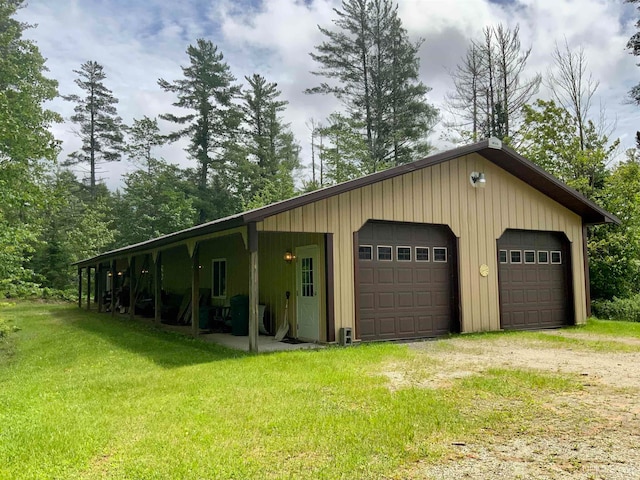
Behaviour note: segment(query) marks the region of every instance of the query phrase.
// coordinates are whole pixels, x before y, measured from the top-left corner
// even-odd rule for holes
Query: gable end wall
[[[268,231],[334,233],[335,309],[336,329],[355,326],[353,234],[369,219],[407,222],[442,224],[448,225],[459,239],[460,292],[462,332],[472,332],[496,330],[500,329],[496,241],[507,228],[564,232],[571,243],[575,322],[582,323],[586,320],[585,284],[582,239],[582,221],[580,217],[478,154],[472,154],[357,189],[267,218],[258,224],[258,230]],[[484,172],[487,179],[486,188],[473,188],[468,179],[472,171]],[[480,277],[479,266],[486,263],[490,269],[489,277]]]

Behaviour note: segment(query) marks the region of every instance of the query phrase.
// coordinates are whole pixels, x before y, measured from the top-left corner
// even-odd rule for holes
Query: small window
[[[511,250],[510,253],[511,259],[511,263],[514,264],[518,264],[522,263],[522,252],[518,250]]]
[[[549,253],[548,251],[538,251],[538,263],[541,264],[548,264],[549,262],[549,257],[548,259]]]
[[[373,247],[369,245],[360,245],[359,248],[359,259],[362,260],[372,260],[372,257]]]
[[[381,261],[391,261],[392,259],[392,247],[390,246],[378,246],[377,249],[377,259]]]
[[[396,246],[396,255],[397,261],[411,261],[411,247],[398,246],[397,248]]]
[[[554,264],[561,264],[562,262],[561,256],[561,252],[559,251],[552,251],[551,254],[551,263]]]
[[[508,263],[508,254],[507,250],[500,250],[499,253],[499,263],[504,264]]]
[[[447,248],[443,247],[434,247],[433,250],[433,261],[436,262],[447,262]]]
[[[226,298],[226,285],[227,281],[226,276],[226,259],[213,259],[212,262],[212,294],[214,298]]]
[[[524,260],[525,264],[535,264],[536,262],[536,255],[535,251],[524,251]]]
[[[429,253],[429,248],[427,247],[416,247],[415,250],[415,257],[416,261],[421,262],[428,262],[430,258]]]

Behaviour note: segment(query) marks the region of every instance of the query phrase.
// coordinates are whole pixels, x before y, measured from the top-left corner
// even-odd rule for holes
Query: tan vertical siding
[[[338,195],[315,203],[313,221],[304,218],[312,210],[302,207],[265,219],[261,229],[295,232],[307,231],[313,223],[316,233],[334,233],[335,309],[337,330],[344,325],[353,327],[355,321],[353,235],[368,219],[406,221],[448,225],[459,239],[460,291],[462,330],[468,332],[500,329],[497,269],[497,240],[507,228],[530,229],[565,232],[571,244],[575,318],[576,322],[582,322],[586,316],[583,263],[581,218],[479,155],[473,154]],[[485,173],[487,181],[485,188],[472,188],[468,177],[473,170]],[[480,264],[488,264],[491,273],[485,278],[479,275]]]

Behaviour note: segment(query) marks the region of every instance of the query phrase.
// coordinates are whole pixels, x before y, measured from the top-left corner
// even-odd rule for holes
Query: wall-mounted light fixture
[[[284,255],[284,259],[287,263],[291,263],[297,257],[290,251],[286,251]]]
[[[470,181],[471,185],[475,188],[477,187],[484,188],[486,184],[486,178],[484,173],[482,172],[472,172],[470,175]]]
[[[112,273],[110,270],[107,274],[108,277],[112,277]]]
[[[122,276],[123,274],[120,270],[118,273],[117,271],[117,276]]]

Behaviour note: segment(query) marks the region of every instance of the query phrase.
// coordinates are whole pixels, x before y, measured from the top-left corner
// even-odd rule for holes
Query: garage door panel
[[[416,302],[417,303],[415,303],[417,307],[431,307],[432,305],[432,297],[431,292],[425,291],[421,292],[415,292]]]
[[[380,284],[390,284],[390,285],[394,284],[394,270],[389,267],[385,267],[376,269],[377,283]]]
[[[524,252],[535,252],[535,262],[531,262],[531,254],[527,257],[530,263],[512,263],[511,255],[508,256],[508,263],[499,263],[498,268],[501,321],[502,329],[529,329],[558,327],[569,323],[572,315],[572,300],[570,282],[570,268],[568,260],[569,244],[563,235],[552,232],[523,231],[507,230],[498,241],[498,250],[517,251],[523,252],[522,260],[524,261]],[[544,260],[551,261],[551,251],[560,251],[563,264],[544,263]]]
[[[367,337],[376,335],[376,320],[372,317],[367,317],[361,316],[359,324],[359,329],[361,336]]]
[[[366,310],[373,310],[375,307],[375,297],[374,293],[370,292],[372,293],[360,293],[359,300],[359,304],[361,309]]]
[[[380,317],[379,320],[379,334],[383,335],[388,334],[394,334],[396,330],[396,317]]]
[[[432,331],[433,329],[433,317],[429,315],[421,315],[423,316],[418,316],[418,332],[421,333],[428,333]]]
[[[524,272],[525,276],[525,280],[523,280],[527,283],[537,282],[539,281],[538,270],[536,269],[526,268],[525,266],[526,270]]]
[[[394,303],[394,293],[389,293],[383,292],[377,294],[377,299],[376,306],[381,309],[388,308],[394,308],[395,304]]]
[[[416,325],[415,320],[413,316],[402,316],[398,318],[398,332],[402,334],[412,333],[416,331]]]
[[[510,305],[521,305],[524,303],[525,293],[522,289],[514,289],[510,291]]]
[[[359,245],[371,245],[374,258],[359,260],[358,281],[357,287],[360,293],[359,316],[359,326],[363,317],[373,320],[374,327],[358,328],[358,335],[363,340],[426,337],[447,334],[451,329],[454,307],[452,289],[456,256],[454,238],[447,226],[370,221],[358,232]],[[377,260],[377,246],[392,247],[392,260]],[[434,248],[445,248],[447,252],[447,262],[434,262]],[[428,261],[416,261],[416,247],[429,250]],[[410,247],[411,259],[398,260],[398,247]],[[371,297],[372,293],[375,305],[371,308]]]
[[[373,268],[364,267],[359,270],[359,281],[361,285],[365,285],[369,286],[374,284],[374,272]]]
[[[401,284],[405,284],[411,285],[413,282],[413,271],[408,268],[397,268],[396,271],[396,283]]]
[[[431,272],[431,270],[424,268],[418,268],[414,270],[414,273],[415,283],[420,284],[428,284],[432,283]]]
[[[399,308],[414,308],[414,297],[413,292],[409,291],[410,292],[399,292],[397,295],[397,304]]]

